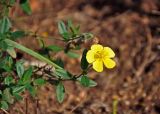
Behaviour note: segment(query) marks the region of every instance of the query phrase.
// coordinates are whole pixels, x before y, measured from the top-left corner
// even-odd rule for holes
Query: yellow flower
[[[115,67],[116,64],[115,61],[112,60],[112,59],[115,55],[115,54],[111,48],[109,47],[103,47],[103,46],[99,44],[95,44],[91,46],[91,50],[88,51],[86,55],[86,60],[87,58],[88,63],[92,63],[93,65],[93,69],[97,71],[98,72],[102,72],[103,70],[103,65],[104,63],[105,67],[110,68],[108,69]]]

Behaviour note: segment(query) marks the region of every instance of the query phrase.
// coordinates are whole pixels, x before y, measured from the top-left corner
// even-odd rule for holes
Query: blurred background
[[[74,82],[65,82],[66,90],[66,95],[65,100],[61,105],[56,101],[55,94],[55,89],[49,85],[39,88],[37,97],[36,99],[30,98],[27,102],[29,103],[28,108],[29,114],[35,114],[36,112],[39,114],[112,114],[113,110],[112,105],[114,100],[118,98],[117,114],[160,114],[160,0],[30,0],[31,6],[33,12],[32,15],[28,16],[21,11],[18,7],[13,8],[11,14],[12,20],[17,29],[22,29],[34,31],[41,35],[47,36],[47,35],[59,38],[57,23],[60,20],[72,19],[75,24],[80,24],[82,32],[92,32],[99,40],[99,42],[105,46],[109,46],[115,51],[116,55],[115,60],[117,64],[117,67],[111,70],[105,69],[105,71],[101,73],[97,73],[92,70],[89,74],[90,77],[95,80],[98,84],[95,88],[85,88]],[[74,73],[80,73],[80,59],[70,59],[61,53],[54,56],[61,57],[65,62],[65,67],[70,71]],[[10,114],[24,114],[25,110],[25,100],[14,104],[10,110]],[[26,39],[19,40],[19,42],[33,49],[38,50],[36,39],[27,37]],[[56,40],[46,38],[45,41],[49,44],[53,44],[64,45]],[[32,60],[28,55],[24,55],[25,58]],[[90,43],[86,43],[86,47],[90,47]]]

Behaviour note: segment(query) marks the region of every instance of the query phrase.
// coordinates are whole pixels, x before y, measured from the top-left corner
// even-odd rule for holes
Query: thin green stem
[[[114,100],[113,103],[113,114],[117,114],[118,101],[119,100]]]
[[[28,48],[27,48],[20,44],[16,42],[9,39],[5,39],[5,42],[10,45],[28,54],[42,61],[46,62],[46,63],[51,65],[56,68],[63,69],[63,68],[54,63],[50,60],[41,55],[34,51]]]

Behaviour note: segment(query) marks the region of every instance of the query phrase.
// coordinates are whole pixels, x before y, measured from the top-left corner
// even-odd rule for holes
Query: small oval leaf
[[[91,84],[88,82],[90,82],[89,78],[85,75],[83,75],[81,79],[81,81],[80,81],[83,86],[87,87]]]
[[[81,60],[81,66],[82,70],[86,70],[87,69],[89,64],[86,59],[86,54],[88,50],[86,49],[84,49]]]
[[[62,83],[60,81],[56,87],[56,94],[58,102],[61,103],[63,102],[65,94],[65,89]]]

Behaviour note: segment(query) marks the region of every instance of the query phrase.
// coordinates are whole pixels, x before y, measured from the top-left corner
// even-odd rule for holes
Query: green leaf
[[[27,83],[26,88],[33,97],[35,97],[36,93],[36,91],[34,87],[35,86],[33,86],[29,84],[28,85]]]
[[[65,93],[65,89],[62,83],[60,81],[59,83],[56,87],[56,96],[59,103],[62,103],[64,99]]]
[[[34,81],[35,86],[36,85],[40,85],[40,86],[45,84],[46,82],[44,79],[40,78],[36,79]]]
[[[74,58],[79,58],[81,56],[78,54],[70,51],[66,53],[69,57]]]
[[[58,24],[58,28],[59,32],[63,37],[66,41],[70,36],[67,30],[66,26],[63,21],[59,21]]]
[[[71,20],[68,20],[68,27],[71,31],[72,33],[72,37],[74,37],[79,34],[79,25],[78,28],[74,26]]]
[[[77,32],[77,34],[79,34],[80,29],[80,25],[79,25],[75,28]]]
[[[10,30],[11,24],[9,18],[5,16],[6,17],[2,17],[4,18],[0,20],[0,33],[4,33],[8,32],[9,28]]]
[[[18,61],[16,64],[16,70],[19,77],[23,77],[22,76],[24,73],[24,69],[23,62],[22,61]]]
[[[7,88],[3,91],[2,98],[2,99],[6,101],[11,104],[13,104],[14,100],[10,92],[10,90],[11,89]]]
[[[91,84],[88,82],[90,82],[89,78],[85,75],[83,75],[81,79],[81,81],[80,81],[83,86],[87,87]]]
[[[7,50],[8,46],[8,44],[4,41],[0,41],[0,49],[5,50]]]
[[[67,31],[66,26],[63,21],[59,21],[58,24],[58,29],[60,34],[66,33]]]
[[[24,73],[21,79],[22,83],[24,84],[25,83],[29,83],[32,75],[33,69],[32,67],[29,67]]]
[[[1,49],[0,52],[0,59],[3,55],[3,53]]]
[[[63,50],[63,48],[56,45],[51,45],[46,48],[51,51],[58,52]]]
[[[23,11],[29,15],[32,13],[31,6],[30,8],[29,0],[20,0],[20,5]]]
[[[14,79],[12,78],[14,77],[8,76],[4,79],[4,83],[7,85],[11,85],[9,84],[13,83]]]
[[[89,87],[93,87],[97,86],[97,83],[94,81],[90,79],[89,84],[88,88]]]
[[[15,40],[19,38],[21,38],[25,36],[26,35],[24,31],[16,31],[11,33],[11,37]]]
[[[16,58],[17,56],[15,51],[13,47],[8,47],[6,51],[7,51],[9,55],[13,58]]]
[[[7,56],[3,59],[5,60],[0,61],[0,65],[1,63],[0,68],[3,68],[5,71],[10,72],[12,68],[13,62],[12,58],[9,56]]]
[[[9,56],[7,58],[6,56],[6,61],[7,65],[11,68],[13,63],[13,59]]]
[[[97,86],[97,83],[94,81],[88,78],[89,80],[89,85],[86,87],[93,87]],[[76,80],[79,81],[82,85],[81,80],[81,79],[83,76],[80,77]]]
[[[67,22],[68,26],[68,28],[72,27],[73,25],[72,20],[70,18]]]
[[[16,94],[23,92],[25,90],[25,86],[23,85],[24,86],[20,86],[12,87],[12,91],[14,95],[15,94],[18,93]]]
[[[87,69],[89,64],[86,59],[86,55],[88,50],[86,49],[84,49],[81,60],[81,67],[84,71],[85,70]]]
[[[49,58],[49,50],[48,49],[44,47],[45,48],[41,48],[38,52],[40,52],[38,53],[45,57],[48,58]]]
[[[9,108],[8,103],[5,101],[1,101],[0,104],[0,108],[6,110]]]
[[[54,60],[54,64],[55,63],[61,67],[64,68],[64,64],[61,58],[56,58],[58,59]]]
[[[20,101],[18,100],[23,100],[23,97],[18,93],[13,93],[13,95],[16,99],[16,100]]]
[[[65,41],[69,41],[67,40],[72,36],[67,32],[62,34],[61,34]]]
[[[20,0],[20,4],[23,4],[29,0]]]
[[[10,0],[10,4],[13,5],[15,4],[16,0]]]
[[[2,91],[0,89],[0,95],[2,95]]]
[[[60,78],[65,79],[71,79],[71,74],[65,70],[63,69],[55,69],[55,70],[54,74]]]

